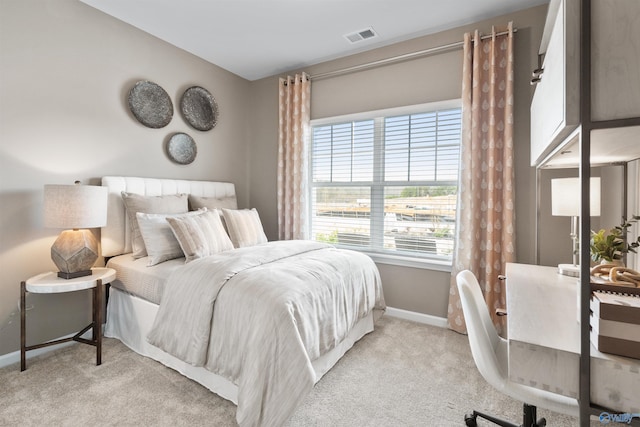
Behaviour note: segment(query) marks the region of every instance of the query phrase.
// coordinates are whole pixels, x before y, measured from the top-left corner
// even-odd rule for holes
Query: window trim
[[[380,117],[386,117],[417,114],[432,111],[462,108],[462,99],[450,99],[445,100],[407,106],[395,107],[356,113],[314,119],[310,121],[310,129],[317,126],[332,125],[347,122],[351,122],[367,120],[374,120]],[[453,259],[447,259],[412,257],[374,251],[370,251],[358,249],[358,251],[368,255],[377,263],[439,271],[451,272]],[[307,192],[314,188],[312,171],[309,167]],[[307,214],[310,219],[312,213],[312,205],[310,199],[307,205]],[[312,150],[308,149],[308,156],[309,165],[312,164]],[[312,222],[307,220],[308,234],[311,235]],[[354,182],[346,185],[360,186],[362,183]],[[426,183],[418,181],[414,185],[421,185]],[[308,142],[311,144],[311,135]],[[348,245],[342,247],[349,249]],[[331,186],[331,182],[326,185]],[[456,243],[454,238],[454,248]]]
[[[452,260],[439,260],[432,258],[409,257],[405,256],[385,253],[380,253],[360,250],[359,252],[363,253],[369,256],[375,263],[386,264],[397,266],[431,270],[435,271],[452,272]]]
[[[364,112],[314,119],[309,122],[311,127],[354,121],[368,120],[383,116],[396,116],[423,113],[427,110],[443,110],[462,107],[462,99],[451,99],[448,100],[405,106],[382,109]]]

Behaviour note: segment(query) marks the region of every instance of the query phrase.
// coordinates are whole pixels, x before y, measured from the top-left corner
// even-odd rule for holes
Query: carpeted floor
[[[376,326],[376,330],[357,343],[317,385],[289,421],[288,427],[301,426],[464,426],[464,413],[475,409],[517,421],[521,420],[521,404],[497,392],[479,375],[471,356],[466,336],[444,329],[384,316]],[[27,370],[21,373],[17,364],[0,369],[0,426],[235,426],[235,406],[188,379],[156,362],[135,354],[117,340],[105,338],[102,366],[95,366],[95,348],[84,345],[74,345],[28,360]],[[577,419],[556,414],[539,408],[538,415],[547,417],[549,426],[578,426]],[[490,425],[479,420],[479,426]],[[593,426],[600,425],[598,421],[591,421]]]

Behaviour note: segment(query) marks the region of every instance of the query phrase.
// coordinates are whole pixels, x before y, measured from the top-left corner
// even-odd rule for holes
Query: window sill
[[[366,254],[376,263],[407,267],[430,270],[448,272],[452,272],[452,262],[449,260],[440,260],[428,258],[423,259],[396,255],[383,254],[372,252],[363,252]]]

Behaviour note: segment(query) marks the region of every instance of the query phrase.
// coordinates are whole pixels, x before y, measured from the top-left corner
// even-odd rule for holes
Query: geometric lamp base
[[[86,229],[80,230],[75,229],[63,231],[56,240],[51,248],[51,256],[54,263],[59,269],[58,277],[66,279],[91,275],[91,269],[98,257],[98,243],[91,231]]]
[[[68,273],[60,271],[57,272],[57,277],[65,279],[71,279],[79,277],[89,276],[92,274],[92,270],[83,270],[85,271],[81,271],[70,273]]]

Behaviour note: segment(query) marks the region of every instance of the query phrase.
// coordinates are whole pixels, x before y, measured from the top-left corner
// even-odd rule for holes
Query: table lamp
[[[91,268],[99,256],[98,243],[92,232],[86,228],[96,228],[106,225],[107,219],[107,195],[108,191],[106,187],[82,185],[77,180],[75,185],[44,185],[44,221],[46,227],[71,229],[62,232],[58,237],[51,248],[51,256],[54,263],[59,268],[58,277],[66,279],[91,275]]]
[[[558,264],[558,270],[560,274],[576,277],[580,276],[579,257],[580,252],[579,241],[578,219],[581,210],[580,199],[581,191],[579,178],[560,178],[551,180],[552,200],[552,216],[567,216],[571,217],[571,231],[570,236],[573,243],[573,264]],[[600,216],[600,178],[593,176],[590,180],[590,216]]]

